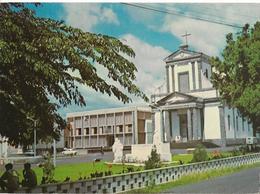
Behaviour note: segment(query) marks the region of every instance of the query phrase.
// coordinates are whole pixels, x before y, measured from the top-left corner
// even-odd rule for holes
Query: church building
[[[170,142],[187,142],[197,140],[209,141],[221,146],[244,143],[246,137],[253,137],[253,132],[252,125],[247,118],[244,118],[240,115],[238,110],[227,105],[220,100],[219,92],[214,88],[210,80],[212,72],[212,67],[209,61],[209,56],[203,53],[189,50],[187,45],[182,45],[178,50],[167,57],[164,60],[166,64],[166,72],[167,92],[165,93],[155,94],[151,96],[151,105],[153,113],[153,120],[154,130],[162,130],[162,140]]]

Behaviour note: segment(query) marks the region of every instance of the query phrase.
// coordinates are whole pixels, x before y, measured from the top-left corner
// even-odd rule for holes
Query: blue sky
[[[180,36],[186,32],[193,34],[188,39],[189,47],[193,50],[203,52],[211,56],[220,56],[221,51],[225,45],[225,35],[230,32],[236,33],[239,29],[221,25],[174,15],[169,15],[145,10],[116,3],[105,3],[101,4],[87,3],[46,3],[36,9],[36,13],[38,16],[62,20],[67,24],[89,32],[105,34],[118,38],[133,48],[136,54],[135,58],[131,59],[136,65],[138,70],[136,84],[149,96],[154,93],[158,93],[160,85],[165,85],[165,69],[163,59],[172,52],[176,51],[180,45],[184,43],[184,39]],[[193,16],[213,20],[222,21],[242,26],[246,23],[254,24],[260,17],[260,4],[176,4],[173,3],[169,4],[141,4],[158,9],[181,13],[187,16]],[[59,109],[62,116],[69,112],[89,110],[114,107],[139,105],[145,103],[140,99],[133,97],[133,102],[130,104],[125,104],[118,102],[116,98],[98,93],[90,89],[85,86],[81,86],[81,92],[85,96],[87,103],[87,107],[80,107],[73,105]]]

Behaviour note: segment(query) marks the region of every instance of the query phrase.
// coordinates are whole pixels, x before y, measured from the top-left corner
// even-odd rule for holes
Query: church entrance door
[[[187,141],[188,137],[188,131],[187,118],[187,114],[180,114],[179,117],[180,134],[182,139]]]

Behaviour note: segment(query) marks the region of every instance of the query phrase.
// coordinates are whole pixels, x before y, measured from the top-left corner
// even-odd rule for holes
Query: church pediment
[[[189,57],[194,56],[192,54],[187,52],[181,51],[175,54],[176,55],[171,56],[171,59],[180,59]]]
[[[157,104],[160,105],[164,105],[171,104],[190,102],[198,100],[196,99],[198,98],[190,95],[189,95],[177,92],[174,92],[172,93],[158,101]]]
[[[166,57],[165,60],[166,62],[175,61],[176,61],[182,60],[194,57],[199,57],[200,55],[201,54],[196,52],[185,50],[179,50]]]

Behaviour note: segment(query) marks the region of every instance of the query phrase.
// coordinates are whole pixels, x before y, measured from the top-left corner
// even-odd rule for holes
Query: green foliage
[[[207,152],[205,148],[202,144],[198,144],[196,148],[193,152],[193,157],[191,162],[198,162],[207,161],[208,159],[208,157]]]
[[[42,183],[44,184],[47,183],[51,183],[55,182],[54,179],[54,173],[55,169],[52,158],[50,154],[46,154],[48,155],[44,157],[45,161],[41,166],[43,171]]]
[[[239,151],[244,155],[249,152],[250,152],[248,147],[246,144],[245,146],[241,146],[239,147]]]
[[[37,17],[33,10],[29,9],[26,4],[18,3],[13,4],[3,3],[0,6],[0,75],[0,118],[1,122],[0,135],[8,137],[9,143],[27,145],[33,143],[33,123],[28,117],[37,121],[37,140],[44,140],[49,136],[53,136],[57,141],[59,137],[59,131],[65,128],[66,123],[56,111],[61,106],[66,106],[72,103],[83,106],[87,104],[79,89],[84,85],[99,92],[115,96],[124,103],[132,101],[125,93],[133,94],[147,100],[147,98],[133,82],[136,78],[135,74],[137,70],[134,64],[122,56],[132,57],[136,56],[133,50],[115,38],[104,35],[90,33],[68,26],[61,21]],[[105,68],[107,71],[106,80],[100,76],[99,68]],[[54,124],[58,124],[57,129],[54,128]]]
[[[148,100],[144,93],[134,84],[136,69],[135,65],[124,57],[130,58],[135,56],[134,51],[116,38],[104,35],[85,32],[67,25],[60,21],[37,17],[33,10],[28,8],[25,4],[19,3],[14,4],[0,3],[0,10],[0,84],[0,118],[1,122],[0,135],[8,137],[9,143],[27,145],[33,143],[33,136],[34,122],[27,118],[29,117],[37,121],[37,140],[43,140],[48,136],[52,136],[57,140],[59,137],[59,131],[65,128],[66,124],[57,111],[60,106],[66,106],[72,103],[82,106],[86,104],[85,97],[80,93],[80,89],[83,85],[102,93],[116,96],[119,100],[125,103],[131,101],[130,97],[125,94],[127,93],[132,94],[142,98]],[[107,74],[102,77],[100,75],[103,68]],[[54,124],[58,125],[55,129]]]
[[[241,155],[241,152],[236,148],[234,148],[231,152],[232,156],[237,156]]]
[[[248,24],[245,25],[243,29],[238,35],[235,40],[232,33],[228,34],[226,38],[227,45],[226,46],[222,53],[223,59],[216,57],[212,58],[211,62],[216,71],[212,73],[212,77],[213,85],[219,90],[221,95],[228,105],[233,107],[237,107],[242,115],[249,117],[253,124],[254,128],[260,126],[260,100],[259,102],[260,96],[260,22],[256,22],[253,28],[250,28]]]
[[[155,145],[151,151],[151,154],[148,159],[149,160],[145,161],[145,167],[143,167],[147,170],[148,169],[160,168],[161,166],[160,156],[157,152],[156,149]]]
[[[151,174],[149,176],[148,188],[151,189],[155,187],[156,186],[155,179],[155,175]]]
[[[93,173],[90,174],[91,178],[95,178],[102,177],[104,173],[103,172],[99,172],[95,171],[97,172]]]
[[[128,173],[133,172],[134,172],[134,168],[132,166],[128,166],[130,167],[127,167],[127,171]]]
[[[55,167],[54,180],[61,182],[66,181],[64,180],[71,181],[75,181],[79,179],[79,175],[84,178],[84,177],[89,178],[91,173],[99,172],[103,172],[103,176],[110,176],[114,174],[118,174],[122,173],[123,167],[123,165],[112,165],[110,169],[107,164],[103,162],[99,162],[95,164],[95,166],[94,167],[92,162],[86,162],[82,163],[64,164],[58,165]],[[37,177],[37,181],[40,183],[42,179],[43,175],[43,169],[40,167],[34,167],[33,169],[35,172]],[[135,171],[139,168],[135,166],[125,165],[126,170],[129,167],[133,167],[132,173],[133,172]],[[21,169],[19,171],[18,169],[20,181],[21,179],[22,181],[22,169]],[[143,167],[140,168],[143,170]]]
[[[190,162],[191,162],[193,155],[191,154],[174,154],[172,157],[172,161],[177,161],[175,162],[182,163],[179,161],[181,161],[185,164],[186,164]]]

